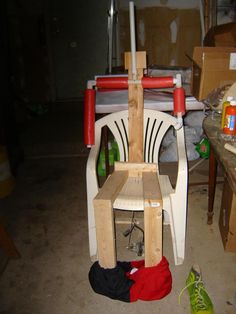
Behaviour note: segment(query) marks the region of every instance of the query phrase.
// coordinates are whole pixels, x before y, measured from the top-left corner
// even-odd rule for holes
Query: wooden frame
[[[104,268],[114,268],[116,265],[116,251],[113,208],[113,204],[116,198],[129,177],[134,177],[141,181],[143,188],[143,194],[139,196],[143,198],[144,214],[144,228],[145,250],[145,266],[148,267],[156,265],[158,264],[162,257],[162,208],[163,204],[161,194],[157,173],[157,165],[144,163],[115,163],[115,170],[106,181],[101,189],[96,196],[93,202],[95,210],[96,231],[98,248],[98,256],[99,264]]]

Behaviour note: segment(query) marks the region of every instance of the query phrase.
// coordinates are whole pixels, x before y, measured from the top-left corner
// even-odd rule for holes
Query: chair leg
[[[89,249],[90,257],[91,261],[92,261],[96,260],[97,254],[97,244],[96,233],[96,229],[95,227],[91,227],[88,223],[89,232],[88,230],[89,234]]]
[[[94,215],[94,211],[93,200],[92,202],[93,197],[90,197],[92,196],[88,194],[88,201],[87,205],[88,211],[88,231],[89,249],[90,257],[93,262],[97,256],[97,247],[96,232],[95,219]]]
[[[178,234],[176,241],[176,249],[177,255],[176,253],[175,263],[176,265],[180,265],[183,264],[185,253],[185,235],[180,235]]]
[[[159,182],[158,178],[155,172],[144,172],[143,175],[144,211],[144,227],[145,249],[145,266],[149,267],[157,265],[161,261],[162,255],[162,230],[163,220],[162,216],[163,202],[160,189]]]
[[[116,258],[115,235],[114,217],[113,208],[113,204],[116,198],[128,177],[128,171],[115,171],[108,178],[94,199],[93,202],[95,219],[97,242],[98,258],[100,266],[104,268],[112,268],[116,267]]]
[[[172,222],[171,223],[171,228],[173,247],[175,261],[175,265],[180,265],[183,263],[185,255],[185,249],[186,229],[186,214],[182,215],[181,216],[181,212],[179,212],[179,219],[174,218],[176,219],[171,218]]]

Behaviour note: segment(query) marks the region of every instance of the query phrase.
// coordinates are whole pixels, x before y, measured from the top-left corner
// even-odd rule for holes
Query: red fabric
[[[138,270],[132,274],[130,272],[126,274],[130,279],[134,281],[134,283],[130,289],[130,302],[133,302],[139,300],[149,301],[153,300],[157,300],[162,298],[169,294],[172,288],[172,278],[171,273],[169,269],[169,264],[166,258],[164,256],[158,265],[151,267],[144,267],[144,261],[132,261],[131,264],[133,268],[137,268]]]

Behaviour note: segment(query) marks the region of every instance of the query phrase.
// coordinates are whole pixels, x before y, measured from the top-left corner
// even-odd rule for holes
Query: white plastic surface
[[[178,168],[177,179],[175,188],[173,188],[167,175],[161,175],[158,173],[163,201],[163,210],[165,213],[165,223],[170,225],[172,235],[173,251],[176,265],[182,264],[184,259],[185,249],[186,222],[187,206],[187,189],[188,171],[185,144],[184,132],[183,127],[177,130],[178,122],[176,118],[166,113],[154,110],[144,109],[144,161],[150,163],[158,163],[159,151],[163,137],[172,125],[176,130],[178,158]],[[113,134],[117,142],[119,149],[121,161],[128,161],[128,110],[110,114],[95,122],[95,145],[92,147],[88,158],[86,170],[87,194],[88,223],[89,237],[89,243],[90,255],[92,259],[96,256],[97,252],[96,230],[93,204],[93,200],[98,192],[97,165],[97,160],[99,152],[101,139],[101,130],[103,126],[107,126]],[[123,204],[115,201],[114,207],[124,210],[143,210],[144,207],[141,201],[131,197],[130,200],[125,199],[127,208],[123,208]]]

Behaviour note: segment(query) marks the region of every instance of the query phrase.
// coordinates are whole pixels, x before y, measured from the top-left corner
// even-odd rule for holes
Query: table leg
[[[209,172],[208,191],[208,211],[207,216],[208,216],[207,220],[207,224],[212,224],[212,218],[214,214],[213,207],[214,209],[214,205],[215,189],[216,185],[217,167],[217,161],[214,155],[214,153],[212,149],[211,148],[209,159]]]

